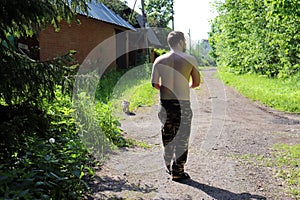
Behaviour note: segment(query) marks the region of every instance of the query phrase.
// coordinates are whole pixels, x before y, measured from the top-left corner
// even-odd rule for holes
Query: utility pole
[[[146,28],[147,22],[147,18],[144,7],[144,0],[141,0],[142,12],[143,23],[143,27]]]
[[[197,45],[197,49],[199,59],[200,57],[200,40],[198,40]]]
[[[172,14],[171,19],[172,17],[172,29],[174,32],[174,0],[172,0],[172,6],[171,4],[172,8],[171,13]]]
[[[145,7],[144,2],[144,0],[141,0],[142,12],[143,25],[144,31],[144,36],[146,47],[146,63],[148,64],[150,60],[150,56],[148,43],[148,39],[147,28],[148,28],[147,15],[146,16],[144,5]]]
[[[191,47],[192,49],[191,42],[191,32],[189,27],[189,33],[188,31],[189,39],[189,50],[190,56],[192,54],[191,49],[192,51]]]

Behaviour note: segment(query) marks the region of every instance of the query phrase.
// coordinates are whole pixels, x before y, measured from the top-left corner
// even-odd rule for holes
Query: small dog
[[[125,100],[123,100],[121,104],[122,108],[122,111],[127,114],[130,113],[129,110],[130,102]]]

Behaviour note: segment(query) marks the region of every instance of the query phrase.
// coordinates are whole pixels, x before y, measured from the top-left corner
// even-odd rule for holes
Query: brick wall
[[[40,46],[40,58],[42,61],[53,58],[57,56],[66,54],[69,50],[76,50],[75,58],[79,63],[83,63],[83,62],[94,48],[99,44],[110,37],[114,37],[115,33],[115,29],[123,29],[119,27],[108,23],[107,23],[94,19],[88,18],[85,16],[80,15],[76,16],[80,19],[80,24],[73,22],[70,24],[63,22],[60,23],[60,29],[57,33],[53,27],[54,26],[48,26],[45,30],[41,31],[39,36]],[[116,54],[116,43],[114,38],[105,46],[105,56],[110,60],[115,60]],[[115,61],[109,65],[112,67],[115,67]],[[98,50],[99,52],[102,50]]]

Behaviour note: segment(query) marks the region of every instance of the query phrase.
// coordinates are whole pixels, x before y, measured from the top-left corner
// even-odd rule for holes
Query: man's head
[[[182,32],[178,31],[173,31],[171,32],[170,32],[168,36],[167,41],[170,47],[174,49],[175,48],[182,48],[180,49],[184,52],[186,48],[186,44],[184,34]]]

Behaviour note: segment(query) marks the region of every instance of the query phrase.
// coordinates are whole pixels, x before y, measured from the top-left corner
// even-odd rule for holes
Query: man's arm
[[[195,88],[199,86],[200,84],[200,73],[197,66],[197,62],[195,58],[194,57],[191,61],[191,63],[193,66],[191,73],[192,81],[190,84],[190,88]]]
[[[158,66],[157,62],[154,62],[151,76],[152,87],[156,88],[156,89],[160,90],[161,86],[159,82],[160,76],[158,72],[157,66]]]

